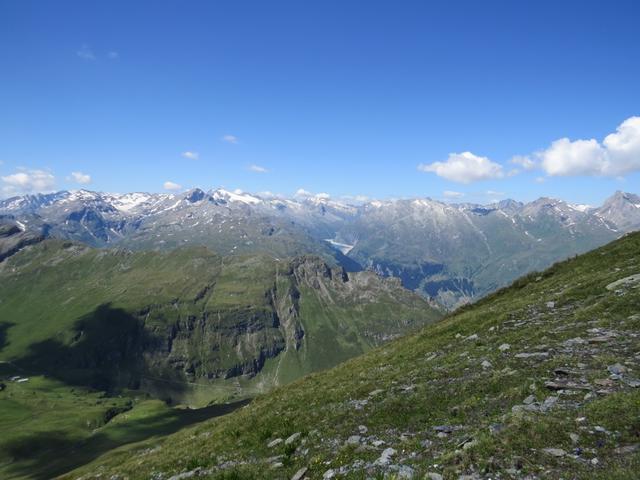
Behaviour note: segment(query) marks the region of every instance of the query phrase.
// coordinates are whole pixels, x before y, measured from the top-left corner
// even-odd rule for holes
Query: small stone
[[[530,395],[524,399],[523,402],[524,404],[528,405],[533,403],[536,401],[536,397],[534,395]]]
[[[346,440],[346,444],[349,445],[356,445],[360,444],[361,438],[361,436],[359,435],[352,435]]]
[[[497,434],[504,430],[504,428],[505,428],[503,424],[496,423],[490,425],[489,428],[490,433],[495,435],[496,434]]]
[[[634,379],[625,379],[624,382],[625,383],[629,386],[633,388],[639,388],[640,386],[640,380]]]
[[[546,307],[550,309],[556,308],[555,307],[555,302],[553,301],[550,301],[546,302]]]
[[[376,440],[372,442],[372,445],[376,447],[379,447],[385,444],[386,443],[382,440]]]
[[[327,480],[331,479],[335,477],[336,473],[333,469],[330,469],[324,472],[322,479],[323,477],[323,480]]]
[[[605,379],[598,379],[594,380],[594,383],[599,386],[608,387],[614,386],[615,384],[611,379],[607,378]]]
[[[462,450],[467,450],[473,447],[479,443],[475,440],[473,440],[464,444],[462,448],[464,449]]]
[[[566,455],[566,453],[563,449],[555,448],[547,448],[543,449],[544,452],[555,457],[561,457],[565,455]]]
[[[375,465],[379,465],[383,466],[387,465],[391,462],[391,458],[396,454],[396,450],[392,448],[388,448],[383,451],[381,455],[374,463]]]
[[[526,352],[522,352],[522,353],[517,354],[516,353],[515,358],[523,359],[532,358],[545,358],[549,356],[549,352],[536,352],[530,353]]]
[[[415,470],[412,468],[408,466],[404,465],[400,465],[398,469],[396,478],[401,479],[405,479],[409,480],[414,478],[415,474]]]
[[[362,435],[366,434],[368,432],[368,428],[367,427],[363,425],[359,425],[358,428],[359,433]]]
[[[638,450],[640,450],[640,443],[637,443],[616,448],[614,451],[618,454],[626,454],[633,453]]]
[[[441,474],[433,472],[428,472],[426,475],[426,480],[443,480],[443,476]]]
[[[370,397],[378,395],[381,393],[383,393],[384,390],[380,389],[376,389],[369,393],[369,395]]]
[[[271,468],[274,469],[282,468],[283,467],[283,463],[281,462],[276,462],[272,464],[271,463]]]
[[[301,435],[301,433],[300,432],[296,432],[288,437],[285,441],[285,445],[289,445],[295,442]]]
[[[502,352],[509,350],[512,347],[509,344],[505,343],[503,343],[497,348]]]
[[[569,436],[571,440],[574,444],[579,442],[579,435],[574,433],[570,433]]]
[[[434,431],[439,432],[449,433],[453,432],[456,428],[452,426],[446,425],[441,425],[437,426],[434,426],[433,429]]]
[[[283,442],[283,439],[281,438],[276,438],[267,444],[267,445],[268,448],[272,448],[278,445]]]
[[[596,343],[606,343],[610,341],[611,337],[607,336],[600,336],[596,337],[593,337],[588,339],[588,342],[593,344]]]
[[[200,476],[201,470],[203,470],[200,467],[196,468],[196,469],[178,474],[171,477],[167,480],[183,480],[194,477],[195,476]],[[113,475],[109,478],[117,480],[123,477]]]
[[[291,480],[300,480],[303,478],[307,471],[307,467],[303,467],[297,471],[291,478]]]
[[[555,396],[551,396],[546,398],[540,408],[542,412],[545,412],[551,409],[557,403],[558,399],[559,398]]]
[[[611,374],[620,375],[626,372],[627,372],[627,368],[621,364],[617,363],[618,364],[611,365],[607,367],[607,369]]]
[[[488,369],[492,368],[492,364],[489,361],[485,360],[481,363],[481,365],[483,369]]]
[[[476,334],[472,334],[465,339],[468,341],[473,341],[478,340],[479,336]]]
[[[598,458],[592,458],[590,462],[593,465],[598,465],[599,463],[599,462]]]

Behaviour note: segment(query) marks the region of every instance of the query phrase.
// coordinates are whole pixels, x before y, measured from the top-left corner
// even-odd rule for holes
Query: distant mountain
[[[640,229],[640,196],[629,193],[618,191],[613,196],[606,200],[602,207],[595,210],[594,214],[611,222],[616,225],[621,229],[625,231],[631,231]]]
[[[598,246],[640,227],[640,199],[636,195],[618,192],[598,209],[544,197],[526,204],[510,200],[488,205],[448,204],[425,198],[405,200],[374,201],[355,205],[319,196],[311,196],[289,199],[259,196],[237,191],[194,189],[182,194],[105,194],[85,190],[23,196],[0,201],[0,213],[18,220],[30,230],[47,236],[80,241],[96,247],[119,246],[140,250],[164,250],[187,245],[206,245],[222,255],[265,253],[278,258],[307,254],[315,254],[350,271],[370,269],[385,275],[399,277],[405,286],[450,307],[469,301],[507,284],[522,274]]]
[[[8,219],[0,217],[0,262],[19,251],[26,246],[37,243],[43,239],[43,236],[32,232],[25,231],[24,225],[19,222],[12,221]]]

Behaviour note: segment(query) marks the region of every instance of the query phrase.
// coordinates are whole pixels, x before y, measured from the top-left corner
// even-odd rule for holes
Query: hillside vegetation
[[[631,234],[602,248],[558,264],[540,274],[531,275],[421,331],[377,349],[326,372],[314,374],[262,396],[232,414],[189,427],[176,434],[117,449],[63,478],[155,479],[214,478],[425,478],[429,479],[524,478],[637,478],[640,464],[640,234]]]
[[[203,247],[182,248],[169,252],[131,252],[124,250],[98,250],[71,242],[48,240],[16,251],[0,265],[0,469],[0,478],[47,478],[72,469],[119,445],[173,432],[183,427],[232,410],[247,398],[315,371],[327,368],[442,317],[425,299],[401,287],[397,280],[381,278],[370,272],[348,273],[313,256],[279,260],[265,255],[222,257]],[[7,228],[5,237],[13,242],[22,233]]]

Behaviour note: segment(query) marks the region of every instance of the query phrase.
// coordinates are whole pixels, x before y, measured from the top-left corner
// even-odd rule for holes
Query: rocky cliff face
[[[26,246],[34,244],[39,242],[43,239],[42,235],[31,232],[27,232],[20,228],[19,224],[14,221],[0,218],[0,262],[19,251]]]

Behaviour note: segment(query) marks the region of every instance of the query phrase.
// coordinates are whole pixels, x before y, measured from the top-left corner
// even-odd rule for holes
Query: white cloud
[[[237,137],[233,135],[229,134],[225,134],[221,139],[222,141],[233,144],[237,144],[239,141]]]
[[[119,53],[116,51],[109,51],[107,54],[107,58],[112,59],[110,60],[115,60],[119,59]]]
[[[0,177],[0,193],[4,196],[9,196],[40,192],[47,192],[53,190],[55,183],[55,179],[54,175],[47,171],[38,169],[33,170],[27,169],[22,169],[15,173]]]
[[[604,151],[600,145],[595,139],[570,141],[568,138],[562,138],[553,142],[549,148],[537,154],[541,160],[541,165],[543,169],[548,175],[555,176],[600,174],[606,160]]]
[[[434,173],[439,176],[451,181],[467,184],[472,182],[503,177],[504,175],[502,166],[486,157],[477,156],[472,153],[467,151],[467,152],[449,154],[447,161],[443,162],[436,162],[429,164],[419,164],[417,168],[421,171]]]
[[[529,156],[517,155],[511,159],[511,163],[521,166],[524,170],[530,170],[535,168],[539,165]]]
[[[636,171],[640,171],[640,117],[629,117],[617,128],[615,133],[607,135],[601,143],[594,139],[573,141],[567,138],[562,138],[553,142],[550,147],[534,154],[539,161],[542,168],[548,176],[562,176],[589,175],[618,177]]]
[[[369,197],[365,195],[343,195],[339,197],[342,200],[350,202],[364,203],[370,200],[370,197]]]
[[[313,196],[313,194],[305,189],[300,188],[295,192],[294,196],[299,197],[308,197]]]
[[[545,182],[546,180],[546,178],[541,176],[535,178],[535,182],[540,184]]]
[[[446,198],[460,198],[464,196],[465,194],[461,192],[447,190],[443,192],[443,196]]]
[[[505,192],[496,191],[492,190],[487,190],[486,193],[487,195],[494,196],[504,196],[505,194]]]
[[[609,155],[609,163],[605,169],[606,175],[618,176],[635,171],[640,170],[640,117],[636,116],[627,119],[617,128],[616,132],[609,135],[604,139],[603,144]]]
[[[257,165],[253,164],[248,167],[248,169],[251,171],[257,173],[268,173],[269,170],[267,168]]]
[[[68,180],[73,181],[79,184],[84,185],[91,183],[92,179],[90,175],[80,172],[72,172],[70,178],[69,176]]]
[[[199,159],[199,153],[197,152],[190,151],[186,151],[181,154],[182,156],[183,157],[188,159],[195,160]]]
[[[294,197],[300,198],[320,200],[328,200],[332,197],[330,194],[323,192],[317,193],[313,193],[304,189],[300,188],[295,192]]]
[[[84,60],[88,61],[92,61],[96,60],[96,57],[92,50],[88,45],[84,44],[76,53],[78,57]]]
[[[163,185],[164,189],[172,191],[174,191],[182,189],[182,187],[181,185],[171,181],[165,181]]]

